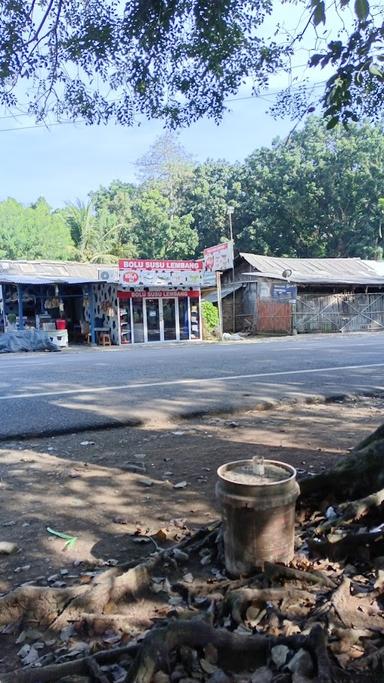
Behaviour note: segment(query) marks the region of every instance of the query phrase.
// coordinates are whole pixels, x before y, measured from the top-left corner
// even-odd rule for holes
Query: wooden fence
[[[378,293],[371,293],[367,294],[357,293],[344,294],[339,293],[328,295],[304,294],[298,295],[294,314],[294,326],[299,333],[320,332],[345,332],[377,330],[384,330],[384,294]]]

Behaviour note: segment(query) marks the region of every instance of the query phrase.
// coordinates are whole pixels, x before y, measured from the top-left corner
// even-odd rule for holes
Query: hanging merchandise
[[[54,297],[50,298],[47,298],[44,303],[44,308],[46,309],[50,309],[59,308],[60,306],[60,301],[58,298]]]
[[[114,316],[116,312],[114,307],[111,302],[107,301],[106,301],[101,304],[101,309],[103,313],[110,317]]]

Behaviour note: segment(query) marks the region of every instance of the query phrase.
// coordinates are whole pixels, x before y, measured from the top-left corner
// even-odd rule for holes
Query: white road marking
[[[186,379],[127,384],[96,387],[78,388],[30,393],[13,394],[4,396],[0,396],[0,401],[14,400],[17,399],[42,398],[52,396],[61,396],[73,394],[87,394],[102,393],[116,391],[148,388],[175,385],[202,384],[217,382],[252,379],[265,377],[286,376],[317,373],[328,372],[335,372],[349,370],[356,370],[380,367],[384,367],[384,363],[367,364],[342,366],[337,366],[318,368],[269,372],[202,378],[190,378]]]

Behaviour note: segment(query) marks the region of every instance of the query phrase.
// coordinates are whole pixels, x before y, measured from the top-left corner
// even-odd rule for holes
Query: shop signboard
[[[133,286],[141,287],[145,286],[156,287],[165,287],[173,286],[180,287],[200,286],[203,269],[203,261],[184,260],[140,259],[121,259],[119,262],[119,278],[120,284],[126,287]]]
[[[203,252],[204,258],[204,268],[206,272],[224,271],[233,267],[234,254],[233,249],[233,241],[228,241],[205,249]]]
[[[203,252],[204,258],[204,285],[215,284],[215,271],[224,271],[233,268],[234,255],[233,242],[232,240],[227,242],[221,243],[205,249]]]
[[[138,299],[145,298],[171,298],[180,297],[199,298],[200,292],[199,290],[190,290],[186,291],[180,290],[135,290],[134,292],[128,291],[118,291],[118,298],[121,300],[128,300],[132,298]]]
[[[297,288],[295,285],[291,285],[286,283],[279,284],[272,284],[272,298],[279,300],[283,302],[295,303],[297,295]]]

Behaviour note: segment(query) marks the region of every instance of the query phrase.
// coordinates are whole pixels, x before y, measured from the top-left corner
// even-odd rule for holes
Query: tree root
[[[22,620],[31,620],[44,627],[60,630],[67,622],[79,620],[85,612],[101,615],[106,611],[110,613],[117,610],[118,603],[127,597],[135,598],[149,587],[154,569],[164,561],[170,560],[175,549],[188,549],[188,552],[194,552],[213,540],[217,534],[220,523],[216,523],[198,530],[194,535],[167,549],[154,554],[140,564],[118,566],[107,570],[95,577],[91,584],[60,589],[47,587],[24,586],[12,591],[0,599],[0,625],[4,625]]]
[[[74,621],[79,618],[83,612],[102,614],[107,607],[114,606],[126,596],[135,597],[149,586],[153,570],[164,558],[163,553],[159,553],[133,568],[119,575],[118,568],[110,569],[96,577],[89,586],[80,586],[62,589],[28,586],[20,587],[0,599],[0,624],[4,625],[21,620],[32,620],[43,626],[58,629],[69,621]]]
[[[238,659],[241,654],[251,655],[260,663],[264,663],[270,648],[278,640],[264,635],[241,635],[230,632],[224,629],[216,629],[199,620],[193,621],[179,621],[173,622],[166,627],[159,628],[148,634],[132,667],[128,674],[127,683],[150,683],[156,670],[163,668],[166,670],[171,651],[184,645],[194,648],[202,648],[211,643],[218,651],[220,659],[220,653],[225,653],[227,658],[229,654]],[[299,637],[301,642],[305,641],[304,637]]]
[[[339,540],[334,542],[324,541],[308,540],[308,547],[314,552],[333,561],[337,561],[351,557],[356,557],[356,553],[358,549],[363,547],[372,549],[374,547],[374,556],[382,555],[384,551],[384,531],[377,532],[349,534]]]
[[[216,648],[219,661],[225,659],[227,663],[225,668],[231,670],[231,660],[235,666],[242,656],[253,662],[252,666],[260,666],[265,663],[272,647],[283,644],[294,649],[305,647],[311,652],[317,664],[318,678],[318,683],[332,683],[331,665],[327,653],[327,638],[321,626],[317,624],[312,630],[309,637],[298,635],[286,637],[275,637],[257,634],[251,635],[242,635],[230,632],[224,629],[216,629],[199,620],[193,621],[174,621],[166,627],[159,628],[149,634],[144,641],[133,665],[128,673],[127,683],[151,683],[154,673],[160,669],[168,670],[169,655],[172,651],[185,645],[191,648],[202,648],[210,644]]]
[[[309,638],[309,646],[317,662],[317,683],[332,683],[333,680],[332,667],[327,650],[327,636],[325,630],[317,623],[312,629]]]
[[[266,561],[264,564],[264,575],[271,581],[279,577],[287,579],[296,580],[314,584],[320,584],[332,589],[337,588],[337,584],[331,579],[324,574],[318,571],[314,571],[310,572],[298,570],[284,565],[276,564]]]
[[[89,662],[91,658],[88,656],[72,661],[50,665],[39,668],[33,667],[17,670],[7,674],[0,674],[0,683],[49,683],[57,681],[66,676],[85,675],[90,672],[90,667]],[[136,656],[140,646],[136,644],[128,644],[128,645],[107,650],[103,650],[93,654],[92,659],[96,662],[102,664],[112,663],[116,661],[123,655]]]
[[[109,679],[102,671],[99,665],[94,657],[89,657],[86,661],[88,669],[92,676],[94,680],[100,683],[109,683]]]
[[[323,532],[347,522],[350,522],[358,520],[372,510],[381,506],[384,502],[384,489],[380,489],[380,490],[363,498],[341,504],[338,508],[342,514],[335,519],[327,521],[319,527],[319,531]]]
[[[262,607],[268,602],[276,602],[284,599],[295,598],[309,599],[313,600],[313,594],[299,589],[282,587],[284,588],[269,588],[263,589],[253,588],[242,588],[229,592],[225,601],[227,610],[231,615],[236,624],[241,624],[243,621],[243,615],[250,604],[257,605]]]

